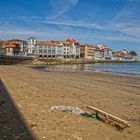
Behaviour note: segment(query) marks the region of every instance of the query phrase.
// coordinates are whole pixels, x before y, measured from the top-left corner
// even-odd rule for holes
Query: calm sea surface
[[[103,72],[107,73],[122,74],[131,75],[140,76],[140,62],[136,62],[138,63],[116,63],[106,64],[108,63],[102,64],[104,63],[98,64],[100,63],[94,64],[82,64],[66,65],[54,65],[43,67],[36,67],[36,69],[37,69],[45,71],[63,71],[67,72],[65,71],[74,72]]]

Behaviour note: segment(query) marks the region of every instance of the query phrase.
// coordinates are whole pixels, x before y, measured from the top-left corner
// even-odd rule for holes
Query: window
[[[48,50],[48,53],[51,54],[51,50]]]
[[[44,53],[47,53],[47,50],[45,48]]]
[[[55,50],[52,50],[52,54],[55,54]]]
[[[10,48],[8,48],[8,52],[10,52]]]
[[[55,47],[53,45],[52,49],[55,50]]]
[[[42,50],[39,50],[39,53],[42,53]]]
[[[47,46],[44,46],[44,49],[47,50]]]
[[[42,46],[39,46],[39,49],[42,49]]]
[[[48,46],[48,49],[51,50],[51,46]]]

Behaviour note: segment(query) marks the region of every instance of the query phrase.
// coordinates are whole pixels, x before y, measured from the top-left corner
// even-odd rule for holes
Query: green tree
[[[129,56],[132,58],[136,57],[137,55],[137,53],[133,50],[129,52]]]

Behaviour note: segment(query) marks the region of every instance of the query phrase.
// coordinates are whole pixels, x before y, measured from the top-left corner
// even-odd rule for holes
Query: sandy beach
[[[50,72],[38,71],[33,69],[29,66],[18,65],[6,66],[0,65],[0,115],[3,117],[0,117],[0,140],[17,140],[29,140],[40,140],[44,139],[49,140],[133,140],[140,140],[140,77],[124,76],[115,75],[109,74],[98,73],[76,72]],[[86,106],[91,105],[117,116],[127,121],[131,124],[131,127],[127,128],[123,132],[118,131],[114,128],[100,121],[75,115],[67,112],[53,112],[50,108],[55,105],[64,105],[69,106],[78,107],[84,110],[86,109]]]

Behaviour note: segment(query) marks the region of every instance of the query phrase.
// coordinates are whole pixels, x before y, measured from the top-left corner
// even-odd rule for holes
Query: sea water
[[[65,65],[52,65],[44,67],[39,67],[40,70],[47,71],[59,71],[64,72],[62,71],[67,72],[100,72],[109,73],[120,74],[131,75],[140,76],[140,62],[137,62],[133,63],[104,63],[88,64],[81,64]]]

